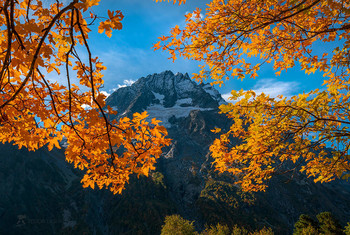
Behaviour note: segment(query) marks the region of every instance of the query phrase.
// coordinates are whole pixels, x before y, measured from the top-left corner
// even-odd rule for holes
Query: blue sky
[[[198,63],[189,60],[179,59],[174,62],[168,59],[169,54],[162,51],[155,51],[151,48],[160,36],[169,34],[170,29],[176,25],[183,26],[185,22],[184,15],[198,7],[204,10],[207,0],[188,0],[186,4],[181,6],[166,2],[158,3],[152,0],[102,0],[99,6],[94,7],[94,12],[100,16],[107,15],[107,9],[114,10],[121,10],[125,17],[123,21],[123,29],[120,31],[114,31],[112,37],[108,38],[105,34],[97,34],[97,24],[90,36],[89,42],[92,49],[93,54],[100,57],[107,69],[104,74],[105,86],[103,90],[111,94],[112,89],[124,84],[124,80],[129,81],[136,80],[141,77],[149,74],[158,73],[167,70],[171,70],[175,73],[178,72],[191,74],[198,71]],[[226,98],[228,93],[233,89],[239,90],[243,88],[245,90],[251,89],[261,92],[269,93],[273,96],[280,94],[290,96],[304,91],[307,92],[316,88],[320,88],[323,81],[322,75],[318,73],[310,75],[307,75],[297,67],[281,74],[281,76],[276,77],[271,66],[268,65],[261,69],[256,79],[246,79],[242,81],[235,79],[228,81],[224,87],[216,87]],[[319,52],[322,53],[325,48],[320,45]]]

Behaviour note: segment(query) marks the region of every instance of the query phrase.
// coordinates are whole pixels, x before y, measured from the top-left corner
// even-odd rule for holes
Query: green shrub
[[[317,217],[317,221],[313,220],[310,216],[304,214],[300,216],[298,221],[295,223],[294,227],[294,235],[312,235],[316,234],[335,235],[343,235],[346,230],[346,227],[343,233],[342,228],[339,223],[333,216],[330,212],[322,212],[315,217]]]
[[[227,225],[216,224],[218,225],[214,226],[213,225],[205,229],[201,234],[204,235],[230,235],[230,230]]]
[[[348,222],[343,231],[346,235],[350,235],[350,222]]]
[[[342,228],[339,223],[333,216],[330,212],[323,212],[319,214],[318,213],[317,218],[319,222],[320,232],[323,234],[329,234],[340,235],[344,234],[342,230]]]
[[[166,216],[165,220],[165,224],[162,226],[161,235],[196,235],[195,228],[194,230],[193,222],[191,222],[182,218],[181,216],[177,215],[173,215],[169,216]]]
[[[257,231],[250,234],[254,235],[274,235],[274,233],[271,228],[265,228],[264,226],[264,228],[259,231]]]
[[[318,226],[317,222],[310,217],[310,216],[303,214],[301,216],[300,214],[299,220],[295,223],[294,227],[294,231],[293,234],[295,235],[318,234]]]
[[[248,229],[247,231],[244,227],[240,227],[237,225],[235,225],[232,230],[232,235],[247,235],[249,234]]]

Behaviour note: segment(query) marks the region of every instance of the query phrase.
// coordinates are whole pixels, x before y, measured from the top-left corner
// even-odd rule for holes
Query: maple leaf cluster
[[[109,116],[117,114],[109,107],[105,107],[105,96],[99,91],[103,83],[103,76],[102,71],[106,69],[97,57],[93,57],[88,42],[89,27],[96,21],[100,21],[99,32],[105,31],[110,38],[112,29],[121,29],[123,16],[120,11],[108,11],[108,19],[101,18],[94,14],[92,7],[98,5],[99,0],[73,0],[64,5],[61,1],[0,0],[0,141],[4,143],[9,142],[32,151],[45,146],[50,150],[55,147],[60,148],[59,142],[66,138],[68,146],[65,151],[66,159],[85,172],[82,182],[85,187],[109,188],[113,193],[121,193],[131,174],[147,175],[150,170],[154,169],[154,164],[161,154],[162,147],[169,145],[171,141],[166,138],[167,132],[155,119],[150,122],[146,121],[147,113],[135,114],[132,119],[126,118],[118,120],[111,120]],[[83,48],[87,56],[86,61],[79,56],[79,52]],[[48,77],[64,82],[49,81]],[[79,85],[74,84],[75,79],[79,81]],[[91,15],[85,15],[89,9]],[[80,89],[86,87],[85,92]]]
[[[268,180],[274,175],[283,172],[295,173],[299,169],[314,178],[316,182],[326,182],[341,177],[346,178],[350,176],[350,132],[349,128],[350,113],[349,108],[350,86],[349,76],[350,72],[350,2],[345,0],[226,0],[211,0],[204,13],[200,8],[186,15],[186,24],[182,29],[176,25],[171,31],[169,36],[164,36],[154,45],[154,49],[161,49],[169,52],[174,61],[178,56],[199,61],[201,70],[193,77],[200,82],[207,78],[213,79],[212,84],[224,84],[225,80],[235,78],[244,79],[248,76],[254,78],[258,76],[259,69],[265,64],[272,63],[277,75],[297,65],[307,74],[319,72],[325,77],[323,90],[317,90],[291,97],[272,98],[264,94],[258,96],[252,91],[233,91],[231,99],[236,103],[220,106],[221,112],[226,114],[235,121],[230,130],[216,139],[210,149],[215,160],[216,168],[220,171],[228,171],[237,176],[237,181],[244,190],[257,191],[266,189]],[[314,48],[321,45],[325,48],[323,54]],[[326,152],[326,145],[330,145],[334,149]],[[294,167],[286,167],[286,162],[294,163]]]

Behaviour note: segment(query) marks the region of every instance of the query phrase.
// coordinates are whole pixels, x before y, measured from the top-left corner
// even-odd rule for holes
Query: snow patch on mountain
[[[179,99],[176,101],[176,105],[180,106],[181,105],[191,105],[193,103],[192,98],[185,98],[183,99]]]
[[[158,101],[159,99],[160,104],[163,104],[164,100],[164,98],[165,96],[159,93],[154,92],[152,91],[153,94]]]
[[[150,105],[146,110],[149,115],[146,121],[150,121],[152,118],[156,118],[158,120],[162,121],[160,124],[167,128],[171,127],[169,120],[172,117],[179,118],[183,118],[188,116],[192,110],[199,110],[203,111],[214,110],[211,108],[203,108],[191,106],[185,107],[179,105],[183,104],[185,104],[180,101],[187,102],[188,102],[193,99],[188,98],[188,99],[177,100],[181,102],[171,107],[164,107],[163,105],[157,104]]]

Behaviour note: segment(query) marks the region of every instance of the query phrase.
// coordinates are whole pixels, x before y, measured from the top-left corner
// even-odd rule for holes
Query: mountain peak
[[[217,90],[208,84],[198,84],[192,80],[186,72],[185,74],[177,72],[175,75],[172,71],[168,70],[160,73],[155,73],[139,79],[129,87],[120,88],[107,98],[106,104],[116,109],[120,115],[130,115],[135,112],[140,112],[147,110],[150,115],[167,122],[169,118],[173,116],[178,117],[183,117],[188,116],[190,111],[195,110],[210,110],[217,109],[219,105],[225,102]]]
[[[180,95],[184,92],[195,88],[196,83],[192,81],[187,73],[186,74],[178,73],[174,74],[171,70],[167,70],[160,73],[155,73],[146,77],[140,78],[135,84],[136,87],[144,87],[158,93],[169,93],[171,94],[176,93]]]

